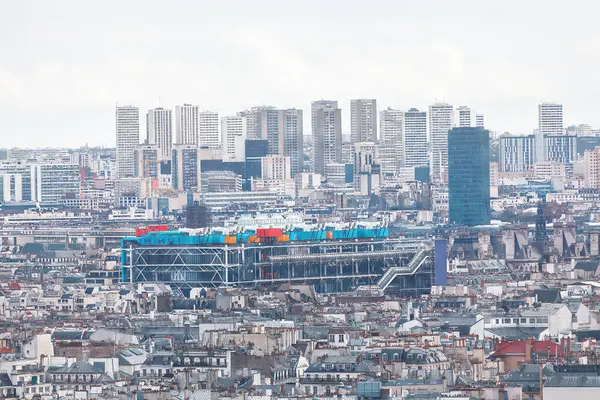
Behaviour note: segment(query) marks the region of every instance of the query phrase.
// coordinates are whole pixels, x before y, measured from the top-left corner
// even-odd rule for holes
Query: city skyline
[[[185,13],[160,7],[156,2],[119,4],[119,14],[110,13],[111,7],[65,2],[58,5],[12,3],[5,15],[24,15],[20,20],[4,17],[0,30],[9,39],[0,70],[0,87],[3,92],[0,131],[5,133],[5,146],[45,146],[114,145],[113,111],[115,103],[136,105],[141,110],[191,103],[226,116],[257,104],[273,104],[282,109],[295,108],[307,110],[311,102],[320,98],[337,100],[343,112],[343,133],[350,133],[350,99],[376,98],[380,110],[388,106],[404,110],[414,107],[424,109],[436,102],[470,106],[486,115],[486,127],[493,131],[529,134],[537,125],[536,106],[549,100],[565,104],[565,125],[584,123],[600,127],[593,100],[598,84],[591,77],[599,60],[590,10],[583,13],[576,4],[566,10],[543,2],[544,18],[537,18],[540,2],[520,4],[517,16],[509,8],[465,1],[466,8],[432,1],[421,4],[388,2],[372,9],[334,2],[322,6],[322,14],[311,13],[312,6],[270,8],[267,2],[252,6],[240,2],[228,6],[185,3]],[[540,41],[535,33],[562,26],[554,40]],[[366,36],[352,28],[366,17],[371,34]],[[541,63],[545,54],[561,55],[556,63]],[[518,35],[505,31],[502,21],[509,21]],[[286,54],[281,62],[271,62],[276,53]],[[479,17],[473,19],[469,13],[459,13],[460,8],[470,10]],[[31,118],[30,109],[39,109],[38,118]],[[304,126],[309,126],[309,114],[304,112]],[[161,57],[154,56],[154,49],[162,49]],[[333,21],[325,16],[335,12],[337,17]],[[228,19],[216,18],[227,11]],[[108,29],[105,20],[115,21]],[[211,34],[218,27],[219,35]]]

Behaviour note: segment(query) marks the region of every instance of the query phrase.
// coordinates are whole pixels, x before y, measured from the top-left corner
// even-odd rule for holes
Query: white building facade
[[[134,172],[133,157],[133,151],[139,144],[139,108],[132,106],[117,106],[115,111],[116,125],[116,145],[117,175],[120,177],[132,177]]]
[[[207,147],[212,150],[219,150],[221,147],[221,142],[219,132],[219,117],[217,112],[207,111],[202,111],[198,113],[198,145],[201,147]]]
[[[404,113],[403,126],[403,151],[404,157],[402,166],[409,167],[420,167],[428,165],[427,126],[427,116],[425,111],[420,111],[416,108],[412,108]]]
[[[563,106],[560,104],[549,102],[545,102],[538,105],[538,129],[536,133],[536,161],[545,161],[544,157],[545,153],[544,148],[544,137],[547,135],[551,135],[556,136],[563,135],[564,130],[563,121]]]
[[[325,165],[332,163],[340,163],[342,160],[342,138],[341,111],[338,107],[338,101],[322,100],[312,102],[311,110],[312,133],[314,144],[313,148],[314,150],[314,172],[324,174],[325,170]]]
[[[156,144],[159,149],[159,155],[161,159],[170,159],[173,141],[172,128],[172,110],[160,108],[158,108],[147,111],[147,144]]]
[[[245,161],[245,142],[247,135],[247,122],[246,117],[240,116],[227,116],[221,118],[222,147],[223,159],[225,161]]]
[[[199,145],[199,108],[197,105],[185,104],[182,106],[176,106],[175,112],[176,130],[176,144],[188,144]]]
[[[429,107],[429,134],[431,157],[431,176],[433,182],[447,182],[448,156],[448,131],[453,128],[454,118],[454,111],[452,105],[444,103],[437,103]]]
[[[403,131],[403,111],[389,108],[381,111],[379,120],[380,126],[379,132],[380,136],[378,145],[379,149],[379,158],[381,164],[382,174],[387,175],[393,175],[397,173],[398,169],[403,163],[403,149],[402,145]]]

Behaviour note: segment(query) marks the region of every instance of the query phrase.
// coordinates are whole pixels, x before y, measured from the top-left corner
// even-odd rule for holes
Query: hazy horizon
[[[145,110],[158,106],[160,98],[165,109],[188,102],[227,115],[255,105],[268,104],[283,108],[302,108],[306,122],[310,117],[310,102],[323,98],[337,100],[342,109],[344,133],[349,133],[350,98],[377,98],[379,110],[388,107],[425,109],[437,100],[456,105],[466,105],[485,115],[486,129],[525,135],[537,127],[537,104],[548,100],[564,104],[564,126],[584,123],[600,128],[600,117],[595,109],[594,98],[600,87],[594,71],[600,63],[600,31],[594,28],[595,3],[572,2],[567,5],[540,1],[489,3],[474,1],[373,2],[333,1],[324,3],[312,0],[299,3],[230,1],[217,4],[184,0],[176,2],[140,1],[92,3],[73,1],[54,3],[35,1],[9,2],[0,18],[0,31],[5,38],[0,56],[0,129],[3,147],[115,146],[114,108],[117,103],[140,106],[141,140],[145,137]],[[305,134],[310,135],[310,123],[304,122]]]

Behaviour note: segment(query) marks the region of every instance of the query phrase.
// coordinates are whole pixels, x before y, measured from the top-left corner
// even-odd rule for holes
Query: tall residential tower
[[[167,160],[171,158],[171,152],[173,140],[172,133],[172,110],[168,109],[158,108],[147,111],[147,144],[157,144],[159,151],[159,156],[161,160]]]
[[[342,140],[341,117],[341,109],[339,109],[337,101],[325,100],[311,102],[311,118],[314,158],[314,172],[324,175],[325,171],[325,165],[333,163],[340,163],[342,160]]]
[[[219,134],[219,118],[217,112],[207,111],[202,111],[198,113],[198,145],[201,147],[207,147],[212,150],[219,150],[221,147],[221,142]]]
[[[553,136],[563,135],[563,108],[562,104],[546,102],[538,105],[538,129],[536,133],[536,162],[540,162],[545,160],[545,154],[547,151],[544,146],[545,142],[544,138],[546,135]]]
[[[176,116],[176,144],[189,144],[198,145],[199,141],[199,127],[198,122],[199,108],[197,105],[185,104],[182,106],[176,106],[175,112]]]
[[[436,104],[429,106],[429,136],[431,156],[431,176],[433,182],[447,182],[448,152],[448,132],[453,126],[454,120],[453,116],[454,112],[452,105],[441,103]]]
[[[404,113],[403,126],[403,153],[404,155],[403,166],[408,167],[424,167],[428,166],[427,131],[427,117],[425,111],[420,111],[416,108],[412,108]]]
[[[291,166],[291,176],[294,177],[303,170],[303,111],[298,109],[289,109],[283,110],[284,146],[284,155],[290,158]]]
[[[379,150],[379,157],[381,164],[382,174],[394,175],[403,164],[402,139],[403,135],[402,128],[404,111],[388,108],[381,111],[379,116],[380,126],[379,132],[380,136],[378,144]]]
[[[353,143],[362,142],[377,142],[377,105],[375,99],[355,99],[351,101],[351,139]]]
[[[134,162],[133,157],[134,151],[139,144],[139,108],[132,106],[116,106],[116,142],[117,174],[118,178],[133,177],[134,173]]]

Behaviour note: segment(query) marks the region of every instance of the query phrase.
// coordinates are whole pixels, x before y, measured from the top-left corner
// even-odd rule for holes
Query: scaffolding
[[[246,243],[198,246],[170,246],[155,245],[126,247],[122,249],[123,282],[162,282],[187,294],[192,288],[245,287],[256,287],[289,283],[312,285],[318,293],[347,292],[364,286],[371,287],[406,297],[416,297],[429,292],[434,278],[433,256],[430,245],[426,240],[386,239],[362,239],[286,243]],[[417,263],[414,257],[420,257]]]

